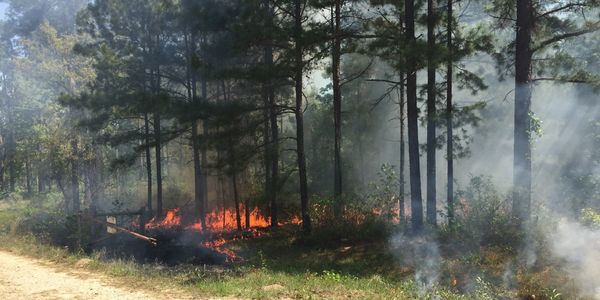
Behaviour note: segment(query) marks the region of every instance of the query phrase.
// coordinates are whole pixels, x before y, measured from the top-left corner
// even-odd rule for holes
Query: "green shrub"
[[[510,203],[509,199],[501,196],[494,186],[490,177],[484,176],[476,176],[471,178],[469,183],[466,189],[459,191],[456,196],[456,220],[451,228],[447,225],[440,230],[441,239],[450,242],[459,236],[461,242],[467,249],[476,250],[482,246],[490,246],[514,249],[518,246],[524,237],[524,234],[511,215]]]
[[[388,221],[376,216],[365,217],[360,223],[343,219],[337,221],[331,220],[325,223],[318,224],[310,235],[302,238],[301,243],[308,245],[314,245],[326,248],[335,248],[345,243],[362,242],[370,242],[385,241],[393,231],[394,225]]]
[[[60,246],[68,247],[69,249],[78,250],[86,247],[93,239],[92,232],[92,221],[84,217],[79,217],[75,215],[65,216],[63,211],[59,209],[49,210],[37,209],[27,211],[20,219],[17,226],[17,231],[22,234],[31,234],[42,242]]]
[[[581,223],[591,228],[596,229],[600,229],[600,213],[599,213],[594,210],[590,208],[586,208],[581,211],[580,218]]]

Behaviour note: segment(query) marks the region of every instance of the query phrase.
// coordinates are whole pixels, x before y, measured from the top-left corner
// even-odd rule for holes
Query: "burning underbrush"
[[[143,235],[146,239],[135,236],[122,230],[116,234],[110,235],[94,244],[93,248],[96,250],[100,249],[110,257],[132,257],[139,261],[146,262],[159,261],[170,265],[181,264],[230,264],[244,260],[243,255],[233,250],[229,246],[230,242],[246,239],[252,239],[268,233],[270,223],[268,219],[261,214],[258,208],[248,211],[248,224],[244,213],[240,214],[239,227],[236,211],[229,209],[210,212],[206,216],[204,229],[201,223],[187,223],[183,221],[190,217],[182,213],[180,209],[176,208],[168,210],[162,220],[154,218],[145,224],[145,231]],[[278,223],[282,225],[300,225],[300,218],[294,217],[288,221]],[[139,220],[134,220],[126,227],[139,228]]]

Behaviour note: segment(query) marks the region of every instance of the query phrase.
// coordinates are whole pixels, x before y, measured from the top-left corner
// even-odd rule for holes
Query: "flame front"
[[[257,237],[263,234],[264,232],[256,229],[270,226],[270,222],[268,218],[263,216],[257,207],[248,212],[248,220],[251,228],[246,228],[246,213],[243,205],[239,210],[241,228],[250,229],[243,235],[235,235],[226,239],[224,236],[231,236],[226,232],[238,230],[237,214],[235,209],[224,209],[211,211],[205,215],[206,230],[203,230],[202,226],[200,222],[183,227],[181,214],[179,208],[167,210],[164,218],[160,222],[155,218],[151,219],[146,225],[146,229],[181,229],[198,231],[206,231],[213,232],[212,237],[201,242],[202,246],[209,248],[216,252],[223,254],[227,257],[226,261],[230,262],[238,259],[236,253],[224,246],[228,243],[233,240]],[[279,223],[279,225],[292,224],[301,224],[301,220],[297,215],[288,221]]]
[[[168,210],[164,218],[159,223],[156,219],[156,217],[152,218],[146,225],[145,228],[147,229],[166,228],[171,228],[179,226],[181,226],[181,218],[179,214],[179,210],[180,209],[176,208],[174,209]]]
[[[205,215],[206,229],[214,231],[237,230],[237,216],[235,209],[224,209],[226,210],[213,211]],[[261,215],[258,208],[255,208],[249,212],[249,221],[250,227],[268,227],[270,224],[269,220]],[[246,216],[243,206],[240,209],[240,223],[242,227],[245,227],[246,221]],[[190,229],[199,230],[203,230],[201,223],[199,222],[189,226]]]

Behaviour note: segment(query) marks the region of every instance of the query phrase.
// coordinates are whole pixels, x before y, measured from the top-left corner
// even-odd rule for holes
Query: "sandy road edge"
[[[0,298],[4,294],[16,295],[33,299],[116,299],[218,299],[215,298],[191,294],[183,290],[154,282],[148,282],[144,279],[136,280],[132,278],[113,278],[106,274],[87,269],[85,259],[74,265],[37,258],[14,252],[7,249],[0,249]]]

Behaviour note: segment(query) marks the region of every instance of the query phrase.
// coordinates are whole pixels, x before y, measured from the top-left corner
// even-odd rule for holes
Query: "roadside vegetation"
[[[51,215],[61,201],[39,201],[44,205],[35,205],[37,199],[24,200],[17,196],[0,201],[0,249],[18,254],[43,259],[71,268],[81,268],[106,274],[128,286],[156,289],[178,288],[198,296],[209,296],[269,299],[286,297],[300,299],[316,298],[323,299],[359,298],[386,299],[591,299],[581,295],[575,282],[561,270],[561,261],[550,253],[541,233],[532,250],[537,257],[533,264],[524,257],[518,230],[508,239],[505,233],[509,224],[508,212],[501,209],[482,214],[465,215],[453,229],[445,226],[421,238],[403,234],[403,226],[378,216],[359,224],[351,221],[318,224],[311,236],[303,236],[298,225],[287,225],[253,238],[228,241],[225,247],[239,255],[239,260],[223,265],[191,264],[169,265],[159,262],[142,263],[126,257],[108,257],[101,249],[88,252],[58,244],[50,238],[57,234],[68,237],[69,226],[59,218],[40,221],[40,215]],[[599,226],[598,214],[591,210],[585,210],[582,215],[583,221],[590,226]],[[479,190],[479,194],[493,195],[495,191]],[[50,194],[42,196],[48,199],[59,196]],[[482,213],[491,207],[477,207]],[[473,188],[482,188],[482,184],[475,184]]]

